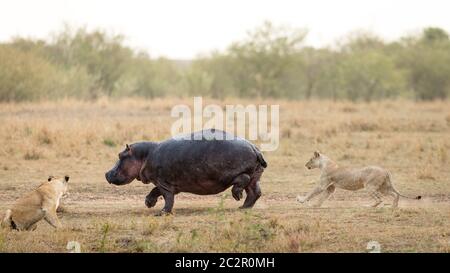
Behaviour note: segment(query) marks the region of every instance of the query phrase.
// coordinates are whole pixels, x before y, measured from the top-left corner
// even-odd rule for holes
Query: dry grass
[[[71,100],[48,103],[0,104],[0,215],[18,197],[37,185],[50,174],[71,176],[71,195],[64,201],[65,211],[60,215],[64,228],[56,233],[43,221],[34,232],[0,231],[0,252],[64,252],[68,241],[79,240],[83,251],[104,252],[201,252],[229,251],[234,252],[364,252],[368,241],[376,240],[381,243],[382,251],[401,252],[450,252],[450,169],[447,162],[450,143],[449,102],[421,103],[402,101],[359,104],[326,101],[296,102],[276,100],[256,101],[232,99],[225,101],[204,100],[204,104],[280,104],[281,144],[277,151],[265,154],[269,166],[263,175],[262,184],[263,195],[253,210],[241,211],[229,192],[214,196],[200,196],[181,194],[177,196],[174,216],[156,218],[152,216],[162,205],[161,200],[155,209],[145,209],[144,198],[152,187],[137,182],[121,187],[107,185],[103,173],[112,166],[124,144],[144,140],[162,140],[169,137],[171,123],[170,110],[172,106],[181,103],[192,105],[192,100],[181,99],[131,100],[114,101],[103,99],[91,103]],[[393,210],[388,206],[376,209],[361,207],[371,201],[364,192],[339,191],[318,210],[295,203],[295,196],[310,191],[318,177],[318,172],[305,169],[304,164],[316,148],[343,164],[354,165],[378,164],[392,170],[396,186],[404,194],[425,196],[421,201],[401,200],[399,209]]]

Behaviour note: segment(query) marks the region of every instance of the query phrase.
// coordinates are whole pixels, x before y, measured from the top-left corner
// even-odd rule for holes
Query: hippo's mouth
[[[113,175],[109,172],[105,174],[105,177],[107,181],[109,184],[118,185],[125,185],[131,183],[134,179],[135,178],[127,179],[121,179],[119,178],[115,175]]]

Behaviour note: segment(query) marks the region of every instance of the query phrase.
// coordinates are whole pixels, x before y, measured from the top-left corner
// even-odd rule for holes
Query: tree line
[[[95,99],[102,96],[115,97],[130,97],[135,96],[151,98],[167,96],[185,96],[202,95],[221,99],[228,97],[249,97],[303,99],[320,98],[337,100],[368,101],[399,97],[420,100],[447,99],[450,95],[450,41],[448,33],[440,28],[430,27],[415,35],[406,36],[391,42],[387,42],[370,33],[354,33],[330,47],[316,48],[304,45],[307,30],[277,26],[266,22],[248,33],[245,39],[233,43],[225,50],[212,52],[189,61],[180,61],[163,58],[152,58],[148,53],[135,50],[125,45],[123,36],[99,30],[88,31],[84,28],[73,29],[68,25],[49,39],[43,40],[18,37],[0,44],[0,101],[25,101],[73,97],[81,99]]]

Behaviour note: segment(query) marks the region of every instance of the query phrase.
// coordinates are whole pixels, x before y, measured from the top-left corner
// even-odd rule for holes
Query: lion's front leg
[[[330,187],[332,186],[332,183],[330,183],[326,180],[322,180],[321,178],[321,180],[314,190],[309,193],[306,197],[302,198],[301,196],[297,196],[297,201],[301,203],[303,203],[307,202],[318,195],[325,191]]]
[[[322,192],[323,192],[323,188],[319,186],[318,186],[305,197],[303,199],[301,196],[297,196],[297,201],[301,203],[303,203],[307,202]]]
[[[334,185],[330,185],[320,196],[320,197],[318,201],[314,206],[315,207],[320,207],[323,203],[324,202],[333,194],[335,190],[335,186]]]
[[[51,225],[55,228],[58,229],[62,228],[62,225],[59,220],[56,214],[56,208],[51,210],[45,211],[45,214],[44,219]]]

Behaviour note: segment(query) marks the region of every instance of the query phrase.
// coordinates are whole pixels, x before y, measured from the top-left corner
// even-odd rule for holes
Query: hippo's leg
[[[156,214],[156,216],[160,216],[170,214],[172,213],[172,211],[174,204],[174,193],[171,192],[164,189],[160,188],[160,191],[164,198],[165,202],[165,204],[163,208],[160,212]]]
[[[235,200],[239,201],[242,197],[243,194],[242,193],[244,189],[248,186],[251,180],[250,176],[247,174],[241,174],[234,179],[232,183],[233,184],[232,191],[232,195]]]
[[[145,201],[145,205],[149,208],[154,207],[156,204],[159,196],[163,195],[158,187],[156,187],[151,190],[151,191],[146,197]]]
[[[248,208],[252,208],[257,200],[260,198],[261,194],[261,190],[259,185],[259,181],[257,181],[253,180],[245,189],[247,197],[246,198],[243,205],[239,208],[243,209]]]

